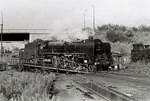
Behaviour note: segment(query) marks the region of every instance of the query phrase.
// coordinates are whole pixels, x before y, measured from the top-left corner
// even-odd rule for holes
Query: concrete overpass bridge
[[[36,39],[37,38],[43,38],[51,34],[48,32],[51,32],[47,29],[3,29],[3,38],[2,38],[4,42],[7,41],[8,42],[13,41],[11,42],[16,41],[29,41],[30,42]]]

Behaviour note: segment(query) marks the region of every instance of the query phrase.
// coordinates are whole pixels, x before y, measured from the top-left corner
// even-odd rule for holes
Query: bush
[[[110,41],[114,43],[115,42],[120,42],[129,41],[129,40],[126,36],[119,32],[115,31],[108,31],[106,34],[106,38]]]
[[[44,75],[35,73],[28,73],[22,72],[24,73],[14,72],[4,72],[0,74],[0,91],[4,98],[8,100],[7,101],[11,100],[12,101],[30,101],[34,98],[35,100],[33,101],[46,101],[43,99],[48,99],[53,89],[50,87],[53,87],[54,83],[53,80],[55,79],[55,75],[51,73],[51,74]]]

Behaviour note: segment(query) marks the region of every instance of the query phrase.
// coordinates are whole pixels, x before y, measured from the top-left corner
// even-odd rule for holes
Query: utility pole
[[[93,22],[92,20],[93,24],[93,30],[95,35],[95,6],[93,5],[92,7],[93,11],[92,9],[93,13]]]
[[[85,31],[86,25],[86,10],[84,10],[83,16],[84,22],[83,27]]]
[[[1,58],[3,55],[3,13],[1,11]]]

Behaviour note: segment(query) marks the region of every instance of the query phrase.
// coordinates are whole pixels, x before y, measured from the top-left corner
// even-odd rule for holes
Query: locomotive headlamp
[[[84,63],[87,63],[89,61],[85,60],[84,59]]]

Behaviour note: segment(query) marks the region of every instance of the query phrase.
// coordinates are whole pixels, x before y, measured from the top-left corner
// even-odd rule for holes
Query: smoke
[[[71,20],[72,19],[61,18],[63,19],[55,20],[52,24],[53,27],[51,27],[51,34],[49,34],[49,38],[50,40],[52,36],[53,37],[57,38],[57,40],[61,40],[70,41],[78,39],[84,40],[82,39],[87,39],[89,35],[89,33],[85,31],[84,30],[83,32],[81,27],[83,27],[78,25],[82,25],[76,22]],[[74,18],[75,20],[77,19],[75,18]]]
[[[68,29],[70,28],[66,29],[68,28],[64,29],[60,30],[60,29],[54,31],[50,31],[52,32],[48,34],[31,34],[30,37],[31,38],[30,41],[31,42],[37,39],[48,40],[60,40],[67,41],[71,41],[79,39],[81,40],[88,39],[88,38],[90,34],[91,33],[86,32],[88,31],[83,31],[80,29]]]
[[[57,40],[71,41],[79,39],[82,40],[87,39],[89,37],[89,33],[85,32],[87,31],[77,30],[66,30],[52,34],[49,36],[51,40],[54,36]]]

